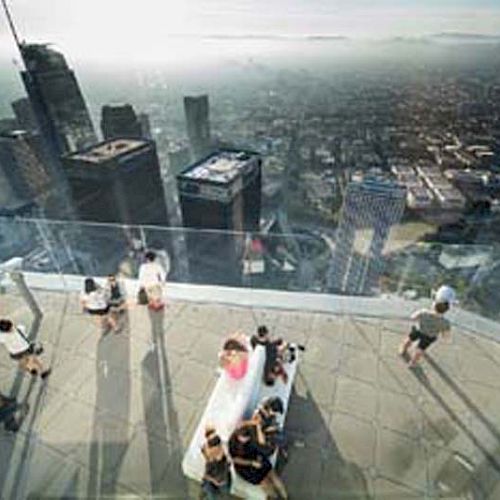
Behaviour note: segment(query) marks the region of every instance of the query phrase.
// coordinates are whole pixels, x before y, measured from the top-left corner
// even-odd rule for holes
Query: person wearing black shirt
[[[205,459],[205,471],[202,483],[202,498],[209,500],[215,499],[221,494],[230,494],[231,482],[230,466],[220,438],[217,433],[214,427],[207,426],[205,432],[205,442],[201,449],[201,451]]]
[[[285,385],[289,379],[283,364],[283,351],[287,348],[287,344],[280,338],[273,340],[270,337],[269,332],[266,326],[262,325],[257,328],[257,334],[251,337],[251,343],[253,350],[258,344],[264,347],[266,351],[263,376],[265,385],[273,385],[276,379],[280,377]]]
[[[260,425],[256,420],[252,419],[241,423],[233,432],[229,441],[229,451],[237,474],[251,484],[260,486],[264,490],[265,494],[273,498],[278,494],[280,498],[287,499],[288,497],[285,487],[281,480],[273,469],[272,465],[267,457],[265,436]]]

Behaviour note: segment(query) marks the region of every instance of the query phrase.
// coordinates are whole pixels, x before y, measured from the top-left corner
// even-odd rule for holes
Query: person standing
[[[148,307],[153,310],[160,310],[164,307],[163,294],[166,281],[166,271],[158,261],[156,253],[152,251],[147,251],[145,254],[145,261],[140,266],[138,279],[140,288],[144,290],[146,293],[148,301]]]
[[[449,320],[443,316],[449,311],[451,304],[455,302],[455,292],[451,287],[443,286],[436,291],[432,308],[428,309],[421,309],[416,311],[411,315],[411,319],[417,323],[412,328],[410,333],[401,345],[399,351],[400,355],[405,356],[413,343],[417,343],[416,348],[408,364],[411,368],[417,366],[423,356],[424,352],[438,339],[439,335],[447,336],[450,334],[451,326]]]
[[[34,344],[30,343],[26,336],[26,328],[22,325],[15,325],[10,319],[0,319],[0,343],[4,344],[12,360],[17,361],[20,369],[30,373],[35,376],[40,375],[41,379],[46,379],[51,372],[51,369],[45,369],[38,356],[42,353],[43,348],[35,349]]]

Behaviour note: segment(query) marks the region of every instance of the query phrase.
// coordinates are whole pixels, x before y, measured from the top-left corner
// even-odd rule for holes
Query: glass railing
[[[168,280],[173,282],[361,296],[398,296],[411,300],[430,297],[433,289],[445,283],[455,287],[462,308],[493,320],[499,320],[497,302],[500,279],[500,245],[455,245],[427,242],[408,241],[389,237],[382,250],[375,248],[367,232],[360,232],[349,245],[335,241],[334,230],[295,228],[286,234],[275,229],[278,225],[269,224],[266,232],[253,233],[78,222],[61,222],[45,220],[0,218],[0,262],[15,256],[24,257],[23,270],[32,272],[100,276],[112,274],[135,278],[146,250],[154,250],[165,267],[169,269]]]
[[[198,486],[185,480],[179,467],[215,380],[216,354],[225,335],[235,327],[253,330],[258,321],[268,321],[274,330],[307,346],[287,416],[287,432],[293,445],[283,475],[288,490],[297,498],[327,498],[332,490],[347,498],[494,498],[500,484],[497,415],[500,345],[475,333],[492,333],[485,324],[497,325],[495,274],[500,266],[498,248],[492,246],[415,243],[389,238],[373,272],[373,254],[362,237],[353,242],[351,254],[338,256],[334,233],[299,231],[287,234],[270,231],[257,234],[29,220],[0,219],[0,262],[23,256],[23,270],[28,274],[104,276],[113,273],[135,278],[146,249],[154,249],[169,272],[169,281],[304,292],[349,294],[334,287],[358,288],[357,294],[387,299],[387,317],[368,318],[368,310],[346,316],[303,311],[269,311],[265,305],[250,312],[217,304],[170,304],[166,318],[130,306],[122,318],[122,335],[95,335],[99,325],[82,314],[74,295],[36,289],[36,298],[44,312],[43,320],[28,324],[30,335],[45,345],[45,357],[54,368],[45,400],[43,386],[27,385],[20,372],[14,373],[10,359],[0,359],[1,391],[32,405],[15,447],[6,441],[6,459],[0,467],[0,485],[5,484],[2,498],[60,498],[70,492],[73,499],[137,492],[142,496],[166,495],[172,498],[198,498]],[[410,310],[417,307],[413,300],[428,304],[432,289],[444,282],[456,287],[461,310],[484,322],[475,329],[462,322],[453,328],[452,345],[443,343],[429,353],[422,370],[408,370],[396,353],[410,322],[400,320],[408,312],[397,308],[407,298]],[[27,323],[31,313],[20,289],[7,285],[8,293],[1,295],[2,315]],[[52,481],[38,480],[37,466],[49,462],[59,470]],[[321,488],[313,485],[320,468],[322,472]],[[27,473],[23,462],[16,453],[29,457]],[[157,471],[158,457],[170,464]],[[362,277],[372,287],[361,291]],[[37,439],[31,439],[32,428],[37,430]],[[19,481],[21,471],[30,479]],[[315,467],[304,468],[304,459]],[[345,267],[340,275],[336,265]]]

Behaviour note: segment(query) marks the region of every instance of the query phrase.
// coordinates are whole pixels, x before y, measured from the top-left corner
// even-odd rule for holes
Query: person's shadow
[[[96,370],[97,382],[94,419],[92,435],[89,452],[89,476],[87,486],[88,498],[94,498],[115,493],[119,471],[129,445],[129,435],[128,422],[130,410],[130,333],[128,313],[124,311],[120,319],[121,325],[121,333],[117,334],[110,333],[100,339],[97,350]]]
[[[298,395],[293,387],[285,428],[289,441],[288,459],[283,469],[283,478],[288,489],[295,498],[334,499],[349,498],[366,499],[370,498],[367,483],[361,467],[356,464],[345,459],[339,449],[329,428],[324,419],[318,406],[308,389],[305,396]]]
[[[31,401],[38,380],[22,371],[18,370],[9,392],[9,397],[16,399],[20,409],[18,416],[17,423],[23,431],[22,436],[18,433],[9,433],[9,438],[2,441],[2,463],[0,469],[0,498],[17,498],[21,489],[22,479],[29,457],[29,453],[32,443],[32,431],[39,408],[42,402],[45,391],[45,384],[39,385],[33,401]],[[31,342],[35,342],[38,337],[41,325],[42,315],[35,315],[28,334],[28,338]],[[13,461],[12,459],[13,453],[19,440],[23,444],[20,448],[20,459]],[[8,493],[3,490],[6,486],[8,476],[10,472],[13,472],[12,489]],[[20,397],[23,386],[29,376],[29,381],[25,393]]]
[[[188,498],[188,486],[181,469],[182,449],[177,412],[174,406],[170,374],[165,344],[164,311],[149,311],[152,340],[151,348],[143,360],[141,365],[142,377],[142,396],[147,436],[151,495],[163,498]]]

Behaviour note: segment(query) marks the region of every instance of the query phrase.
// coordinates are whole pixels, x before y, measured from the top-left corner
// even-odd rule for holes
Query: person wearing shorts
[[[448,287],[441,287],[438,291],[431,309],[423,309],[416,311],[411,315],[411,319],[417,323],[412,328],[410,333],[400,347],[400,354],[404,356],[412,344],[416,343],[416,348],[408,363],[409,367],[415,367],[420,361],[425,351],[438,339],[439,335],[448,335],[451,328],[450,322],[444,316],[449,309],[451,304],[454,299],[454,293],[452,289]]]
[[[21,325],[15,325],[10,319],[0,319],[0,343],[4,344],[8,351],[11,359],[18,362],[19,368],[35,376],[39,375],[43,380],[51,373],[51,369],[45,369],[41,361],[38,356],[43,349],[35,349],[33,344],[29,342],[25,334],[25,327]]]

